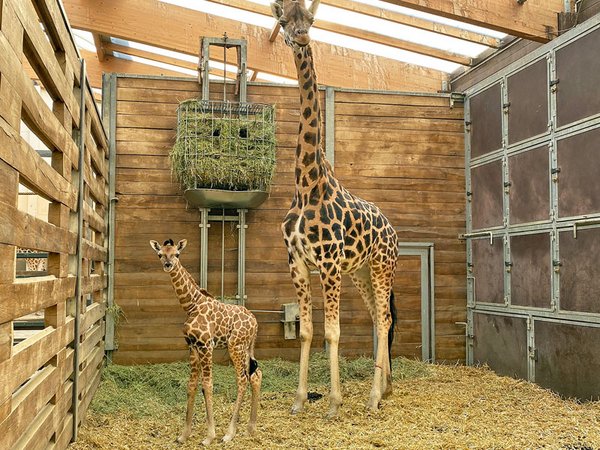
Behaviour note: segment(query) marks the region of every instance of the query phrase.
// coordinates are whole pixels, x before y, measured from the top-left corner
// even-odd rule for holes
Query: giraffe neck
[[[294,48],[295,62],[297,70],[300,93],[300,117],[298,139],[295,158],[295,184],[297,193],[308,195],[315,187],[326,172],[323,153],[320,143],[321,139],[321,117],[318,88],[311,47],[307,46]]]
[[[175,263],[175,267],[169,272],[171,279],[171,281],[178,297],[181,306],[188,314],[202,299],[204,297],[197,294],[199,289],[194,279],[178,260]]]

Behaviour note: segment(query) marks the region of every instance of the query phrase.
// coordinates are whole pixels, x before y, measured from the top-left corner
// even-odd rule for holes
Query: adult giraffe
[[[286,44],[292,48],[296,64],[300,91],[300,121],[295,160],[295,191],[291,206],[282,224],[282,229],[289,256],[289,265],[300,307],[300,324],[301,354],[298,391],[292,410],[293,415],[301,411],[307,398],[308,361],[313,332],[310,284],[310,269],[316,267],[319,272],[324,298],[325,336],[329,349],[331,383],[329,417],[336,416],[342,401],[339,380],[338,348],[340,332],[339,309],[342,273],[348,273],[364,300],[377,330],[378,345],[373,383],[367,407],[375,412],[383,395],[388,395],[392,392],[390,359],[395,317],[394,299],[392,289],[398,255],[398,239],[395,231],[387,219],[376,206],[353,195],[339,183],[324,156],[321,144],[319,94],[308,31],[314,20],[314,16],[319,0],[314,0],[309,9],[305,9],[304,0],[287,0],[272,3],[272,13],[282,27]]]

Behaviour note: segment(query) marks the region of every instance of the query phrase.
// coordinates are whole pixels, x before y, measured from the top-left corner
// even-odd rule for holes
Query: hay
[[[244,404],[238,434],[231,444],[212,444],[216,447],[259,449],[328,449],[332,448],[365,449],[379,448],[402,449],[511,449],[538,448],[579,450],[600,448],[600,403],[592,402],[584,404],[562,399],[550,392],[530,383],[496,375],[487,369],[458,366],[432,366],[404,359],[394,360],[394,394],[383,401],[380,410],[373,415],[363,408],[369,394],[373,365],[370,359],[344,360],[341,365],[344,403],[336,420],[323,419],[327,409],[327,359],[319,353],[312,358],[309,390],[325,395],[322,399],[307,404],[304,412],[297,417],[289,414],[297,381],[298,364],[279,360],[259,362],[264,372],[263,391],[256,436],[250,438],[245,431],[249,401]],[[184,446],[174,443],[183,423],[187,369],[185,363],[127,368],[112,365],[104,371],[103,380],[74,449],[199,449],[205,431],[203,405],[199,398],[192,437]],[[215,416],[217,423],[217,437],[223,437],[230,417],[234,395],[233,370],[229,367],[215,366]]]
[[[185,189],[206,188],[233,190],[268,190],[273,176],[275,165],[275,137],[274,108],[269,105],[252,104],[252,106],[215,102],[208,102],[191,99],[180,103],[178,111],[177,140],[170,154],[173,174]]]

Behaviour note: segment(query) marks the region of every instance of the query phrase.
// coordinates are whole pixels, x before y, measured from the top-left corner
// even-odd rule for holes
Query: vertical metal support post
[[[244,104],[247,100],[247,72],[246,68],[247,54],[247,41],[243,40],[238,48],[239,54],[238,72],[239,92],[239,102]]]
[[[552,222],[551,242],[552,268],[551,276],[552,290],[552,307],[553,311],[560,311],[560,250],[559,241],[560,235],[558,231],[557,222],[559,215],[558,203],[559,187],[559,175],[560,169],[558,165],[557,144],[555,133],[557,122],[557,86],[553,81],[557,79],[555,50],[553,49],[547,57],[548,63],[547,77],[548,94],[549,116],[548,125],[550,130],[549,157],[550,165],[549,170],[550,214],[550,218]]]
[[[238,228],[238,289],[237,297],[238,295],[238,304],[245,306],[245,301],[247,297],[245,291],[245,269],[246,259],[245,255],[246,251],[246,231],[247,227],[246,220],[247,209],[238,209],[239,221],[237,226]]]
[[[429,302],[429,253],[428,251],[420,255],[421,273],[420,281],[421,285],[421,339],[422,347],[421,345],[422,361],[428,361],[430,357],[431,342],[430,339],[430,316],[431,314]]]
[[[78,433],[79,415],[79,398],[80,334],[82,283],[82,268],[83,264],[82,255],[83,233],[84,180],[84,168],[85,160],[84,156],[85,148],[85,115],[86,111],[85,102],[85,96],[86,92],[85,85],[86,72],[85,61],[81,59],[80,86],[80,117],[78,135],[78,148],[79,152],[78,165],[78,195],[77,218],[77,245],[76,249],[77,255],[75,289],[75,307],[73,348],[74,348],[72,384],[72,398],[73,430],[72,441],[76,441]]]
[[[326,158],[334,169],[335,167],[335,91],[333,87],[326,87],[325,112],[325,144]]]
[[[201,84],[202,100],[209,100],[210,96],[209,85],[209,75],[210,71],[209,64],[209,41],[204,38],[200,38],[200,49],[199,68]]]
[[[435,271],[434,244],[432,243],[428,250],[429,291],[428,304],[429,316],[430,336],[429,334],[430,346],[429,361],[433,363],[436,361],[436,342],[435,335],[436,337],[435,306]]]
[[[529,315],[527,318],[527,329],[528,361],[528,381],[535,382],[535,369],[537,357],[537,352],[535,348],[535,322],[533,316]]]
[[[201,220],[199,225],[200,229],[200,262],[199,287],[203,289],[207,289],[208,267],[208,234],[210,225],[209,222],[209,208],[200,208]]]
[[[114,280],[115,270],[115,246],[116,204],[118,200],[116,196],[116,114],[117,77],[116,74],[103,74],[103,86],[102,107],[103,121],[108,131],[109,157],[109,195],[108,218],[108,258],[107,271],[108,275],[107,292],[107,308],[112,308],[114,304],[114,292],[115,284]],[[105,340],[105,350],[107,353],[107,361],[111,363],[112,357],[112,352],[117,348],[115,340],[115,317],[111,314],[107,314],[105,318],[106,323]]]

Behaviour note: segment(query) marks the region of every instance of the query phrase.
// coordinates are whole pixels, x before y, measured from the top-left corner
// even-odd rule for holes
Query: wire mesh
[[[176,143],[171,152],[172,169],[175,176],[185,189],[208,188],[240,191],[251,190],[268,190],[275,168],[275,129],[274,106],[265,104],[218,101],[209,101],[193,99],[184,101],[179,105],[177,113],[177,136]]]

